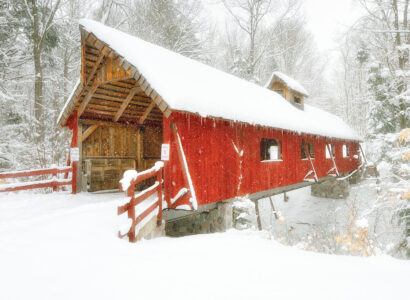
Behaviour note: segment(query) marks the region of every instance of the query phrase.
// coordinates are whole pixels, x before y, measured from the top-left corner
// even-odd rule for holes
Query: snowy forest
[[[359,12],[356,21],[334,36],[335,48],[328,51],[319,48],[310,29],[304,0],[104,0],[86,1],[76,0],[0,0],[0,172],[47,167],[66,164],[72,132],[57,125],[57,118],[80,75],[81,61],[79,19],[92,19],[264,87],[274,71],[280,71],[299,81],[310,93],[305,102],[339,116],[362,137],[367,165],[377,167],[377,176],[354,186],[351,195],[343,205],[328,202],[320,207],[327,216],[326,223],[309,229],[298,235],[291,233],[296,229],[286,223],[285,211],[287,202],[277,195],[275,199],[277,226],[273,225],[269,201],[261,204],[265,228],[269,228],[269,236],[284,244],[316,252],[364,256],[386,254],[401,259],[410,259],[410,39],[409,0],[353,0],[352,5]],[[244,229],[255,227],[254,204],[242,201],[240,206],[245,216],[242,221]],[[299,196],[290,194],[290,203]]]
[[[397,133],[409,126],[408,55],[409,51],[408,14],[408,1],[372,1],[358,0],[356,4],[363,10],[363,16],[339,38],[338,63],[330,63],[329,54],[320,52],[316,46],[313,35],[306,27],[306,19],[302,5],[303,1],[294,0],[266,1],[220,1],[219,10],[225,10],[226,19],[218,23],[209,23],[211,11],[206,6],[219,1],[137,1],[109,0],[88,2],[72,0],[68,1],[1,1],[1,31],[1,128],[0,169],[26,168],[61,163],[66,159],[67,133],[56,125],[58,114],[78,77],[80,50],[78,23],[79,18],[92,18],[174,51],[263,86],[273,71],[278,70],[300,81],[310,93],[309,102],[343,117],[361,136],[371,139],[384,134]]]

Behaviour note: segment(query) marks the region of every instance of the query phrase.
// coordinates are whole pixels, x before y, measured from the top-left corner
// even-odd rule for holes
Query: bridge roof
[[[91,33],[99,40],[123,57],[143,75],[150,86],[166,103],[171,110],[183,111],[198,114],[204,117],[212,117],[287,130],[299,133],[311,134],[333,138],[359,141],[360,137],[340,118],[322,110],[305,104],[305,111],[299,110],[278,94],[268,89],[242,79],[138,38],[94,21],[82,19],[79,24],[86,32]],[[71,114],[70,108],[77,98],[72,93],[61,113],[59,120],[60,125],[62,115]]]

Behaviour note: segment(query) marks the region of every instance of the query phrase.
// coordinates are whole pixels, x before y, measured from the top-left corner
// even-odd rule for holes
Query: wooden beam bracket
[[[305,177],[304,180],[306,180],[306,177],[313,173],[315,182],[317,183],[318,181],[318,177],[312,160],[310,154],[309,150],[306,143],[303,141],[302,141],[304,148],[306,154],[311,165],[312,169]]]
[[[333,153],[331,150],[332,150],[328,143],[326,143],[326,147],[333,163],[333,168],[330,170],[329,170],[327,174],[328,174],[334,170],[337,177],[338,176],[340,175],[334,158]]]
[[[82,142],[84,142],[96,129],[100,126],[97,124],[93,124],[95,125],[92,125],[85,130],[82,135]]]
[[[142,125],[147,117],[150,113],[154,107],[155,106],[155,102],[154,99],[146,109],[141,117],[138,122],[138,123]]]
[[[138,89],[138,87],[135,87],[131,89],[126,99],[124,100],[119,109],[115,115],[113,119],[114,122],[117,122],[121,116],[124,112],[127,107],[136,93],[137,93]]]

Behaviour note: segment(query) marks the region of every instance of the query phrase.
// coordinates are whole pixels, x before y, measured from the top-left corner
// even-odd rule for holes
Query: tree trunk
[[[394,22],[394,28],[396,31],[395,41],[398,57],[399,69],[404,73],[405,63],[405,59],[399,48],[401,45],[401,41],[399,21],[399,12],[397,2],[397,0],[393,0]],[[399,120],[400,129],[404,129],[407,127],[406,110],[405,100],[400,96],[399,103],[399,107],[400,113]],[[402,94],[406,89],[406,85],[402,78],[399,79],[398,90],[399,94]],[[404,29],[405,30],[407,26],[407,12],[408,4],[409,0],[406,0],[406,3],[404,11],[404,17],[403,21]]]
[[[37,5],[36,0],[32,0],[33,28],[33,50],[35,82],[34,83],[34,115],[37,122],[39,122],[42,114],[43,96],[43,76],[41,60],[40,37],[39,18]]]

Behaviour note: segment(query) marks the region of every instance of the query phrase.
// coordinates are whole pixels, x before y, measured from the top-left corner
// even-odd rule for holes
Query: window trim
[[[342,157],[345,158],[349,158],[350,156],[350,150],[348,145],[344,144],[342,146]],[[346,156],[345,153],[344,148],[345,150],[346,148]]]
[[[274,138],[261,138],[259,145],[260,151],[260,162],[281,162],[283,161],[282,146],[282,142],[280,139]],[[265,141],[265,146],[267,141],[276,141],[277,144],[273,146],[277,146],[278,148],[278,156],[281,158],[273,159],[261,159],[263,158],[262,153],[262,145]],[[272,146],[274,145],[269,145]],[[265,150],[266,152],[266,149]]]
[[[332,158],[333,155],[333,157],[335,160],[336,154],[336,148],[334,144],[330,143],[325,143],[325,158],[328,159],[332,159]],[[332,155],[332,156],[331,155],[330,154],[328,158],[327,156],[328,152],[328,148],[327,145],[329,145],[332,153],[331,153]]]
[[[310,159],[313,160],[315,159],[315,148],[313,143],[312,142],[308,142],[302,139],[301,146],[300,145],[301,155],[301,160],[309,160],[309,156],[306,155],[306,158],[303,158],[304,148],[304,146],[303,146],[305,143],[309,145],[310,144],[312,146],[313,152],[313,157],[310,152],[309,146],[308,147],[307,145],[310,156]]]
[[[273,159],[269,160],[261,160],[261,162],[266,162],[264,163],[269,162],[283,162],[283,159]]]

